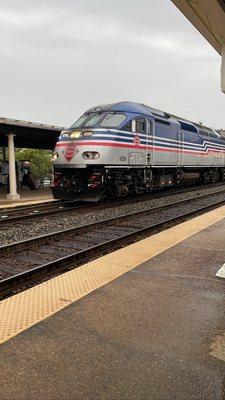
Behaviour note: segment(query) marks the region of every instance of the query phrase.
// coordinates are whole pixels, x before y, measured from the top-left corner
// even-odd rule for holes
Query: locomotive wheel
[[[118,198],[125,197],[128,195],[129,190],[127,186],[128,185],[116,183],[111,186],[111,190],[110,191],[111,195],[114,199]]]
[[[128,192],[129,192],[128,187],[124,184],[125,185],[121,185],[119,188],[119,192],[118,190],[119,196],[119,197],[123,197],[127,196]]]

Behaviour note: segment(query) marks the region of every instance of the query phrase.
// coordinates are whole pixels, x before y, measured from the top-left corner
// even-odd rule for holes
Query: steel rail
[[[70,202],[55,204],[54,203],[45,207],[37,207],[39,206],[33,207],[33,211],[30,209],[24,211],[28,211],[28,213],[27,214],[23,214],[23,209],[18,211],[22,211],[22,213],[18,215],[14,215],[10,216],[4,214],[9,214],[7,210],[5,213],[0,213],[0,225],[1,225],[18,222],[23,221],[37,217],[42,217],[49,216],[60,213],[65,213],[69,211],[78,210],[88,206],[81,205],[77,205],[73,206],[71,205],[79,201],[72,201]],[[51,208],[51,210],[40,211],[39,208]]]
[[[124,244],[148,233],[152,233],[163,229],[169,226],[174,225],[197,214],[202,213],[208,210],[225,203],[225,198],[221,198],[204,205],[195,207],[188,211],[182,212],[178,215],[164,218],[163,220],[155,223],[154,222],[138,228],[124,234],[118,234],[110,240],[104,240],[100,243],[95,244],[79,251],[74,251],[66,256],[60,257],[53,261],[48,262],[23,272],[11,276],[0,281],[0,297],[1,299],[29,284],[36,282],[52,273],[57,273],[69,268],[73,263],[73,268],[78,266],[91,257],[95,257],[101,252],[120,247]],[[48,235],[34,238],[0,247],[0,254],[6,254],[21,251],[29,246],[30,250],[34,246],[41,243],[50,243],[57,238],[61,238],[67,234],[76,234],[88,232],[90,233],[93,228],[108,227],[112,226],[112,223],[116,224],[126,221],[127,218],[138,217],[150,212],[150,216],[155,211],[157,212],[163,209],[168,209],[172,206],[177,208],[178,205],[185,204],[190,205],[190,200],[180,200],[179,202],[173,203],[123,215],[122,217],[115,217],[86,225],[81,225],[77,227],[52,233]],[[210,195],[205,195],[197,199],[192,200],[191,207],[194,203],[198,204],[200,200],[208,199]],[[126,225],[121,225],[124,229],[126,232]],[[76,235],[72,235],[74,240]]]

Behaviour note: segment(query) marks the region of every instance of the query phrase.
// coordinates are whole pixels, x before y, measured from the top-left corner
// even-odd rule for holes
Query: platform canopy
[[[8,146],[8,141],[7,134],[14,134],[14,143],[15,147],[20,148],[48,149],[50,150],[54,149],[55,144],[60,133],[63,128],[58,126],[54,126],[13,119],[7,118],[0,118],[0,147]]]
[[[225,0],[172,0],[172,1],[207,40],[222,57],[221,76],[221,87],[223,92],[225,92]]]

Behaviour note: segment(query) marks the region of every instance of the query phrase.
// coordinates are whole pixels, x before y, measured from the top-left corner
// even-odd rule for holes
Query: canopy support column
[[[224,94],[225,92],[225,45],[224,43],[222,54],[221,72],[221,89]]]
[[[15,135],[11,134],[9,134],[7,135],[8,139],[8,150],[9,170],[9,194],[7,195],[7,199],[10,200],[15,200],[20,199],[20,195],[17,192],[17,182],[16,177],[15,158],[14,138]]]

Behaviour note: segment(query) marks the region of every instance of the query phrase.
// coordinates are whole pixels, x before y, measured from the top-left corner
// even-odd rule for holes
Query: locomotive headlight
[[[83,131],[82,136],[87,137],[94,135],[93,134],[93,132],[91,131]]]
[[[91,131],[75,131],[70,133],[70,138],[73,139],[77,139],[81,137],[89,137],[93,135],[93,132]]]
[[[52,157],[52,161],[55,161],[59,156],[58,152],[54,152]]]
[[[62,131],[60,135],[60,136],[64,138],[69,136],[69,132],[67,131]]]
[[[70,138],[75,139],[75,138],[79,138],[81,135],[81,131],[75,131],[70,133]]]
[[[100,157],[100,153],[98,152],[91,151],[87,151],[83,153],[82,152],[82,157],[87,160],[99,159],[98,158]]]

